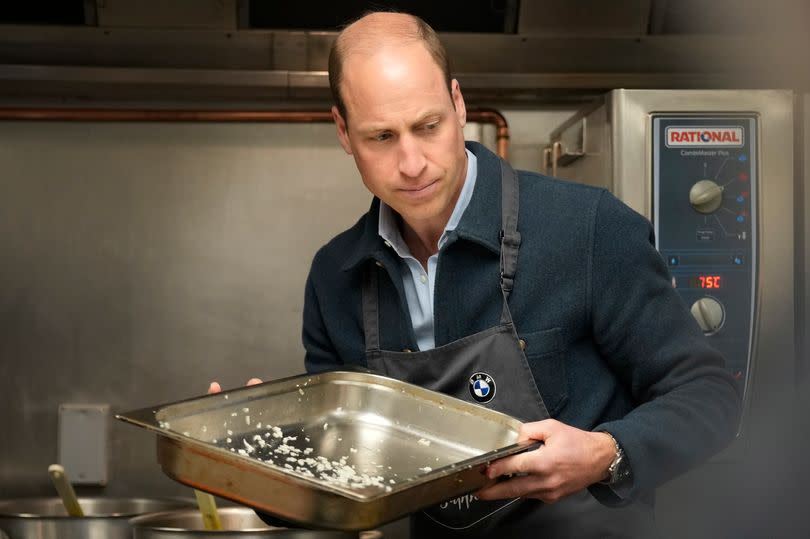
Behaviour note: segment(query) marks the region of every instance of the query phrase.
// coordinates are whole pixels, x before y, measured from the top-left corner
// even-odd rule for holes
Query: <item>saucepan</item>
[[[348,532],[275,527],[266,524],[248,507],[227,507],[218,509],[219,518],[222,526],[221,531],[214,532],[205,529],[203,517],[199,511],[191,510],[170,511],[139,516],[130,521],[133,531],[133,539],[192,539],[216,534],[216,539],[351,539],[364,538],[368,535]],[[379,537],[379,532],[374,536]]]
[[[84,513],[84,517],[73,517],[69,516],[61,499],[57,497],[50,498],[27,498],[0,500],[0,530],[7,535],[9,539],[131,539],[132,531],[128,520],[135,516],[168,510],[195,507],[192,500],[136,498],[78,498]]]

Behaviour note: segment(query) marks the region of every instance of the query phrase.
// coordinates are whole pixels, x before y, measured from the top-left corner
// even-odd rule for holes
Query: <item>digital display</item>
[[[674,277],[672,278],[674,288],[702,289],[709,290],[718,290],[722,288],[723,278],[721,275],[706,275],[702,274],[694,275]]]
[[[690,288],[711,289],[721,289],[721,275],[698,275],[690,278],[689,283]]]

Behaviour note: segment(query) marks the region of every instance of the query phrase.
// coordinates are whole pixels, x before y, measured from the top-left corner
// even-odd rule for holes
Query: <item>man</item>
[[[516,172],[480,144],[464,142],[465,104],[458,82],[451,78],[445,52],[434,31],[422,21],[407,14],[371,13],[341,31],[328,60],[334,106],[332,110],[341,146],[353,157],[365,185],[375,197],[368,213],[316,253],[306,287],[303,334],[308,372],[355,365],[482,404],[525,421],[521,436],[544,442],[540,449],[493,462],[486,474],[493,480],[467,509],[448,503],[413,516],[413,537],[484,536],[600,537],[650,536],[653,488],[717,452],[734,437],[739,413],[739,392],[717,353],[711,349],[670,284],[666,269],[654,248],[650,224],[605,191],[524,172]]]

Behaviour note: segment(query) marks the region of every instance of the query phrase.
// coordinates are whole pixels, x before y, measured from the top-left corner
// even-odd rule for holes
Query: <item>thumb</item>
[[[552,433],[556,421],[552,419],[546,419],[544,420],[522,424],[519,431],[519,440],[532,440],[545,441]]]
[[[219,383],[217,382],[211,382],[207,391],[208,394],[218,393],[221,391],[221,387]]]

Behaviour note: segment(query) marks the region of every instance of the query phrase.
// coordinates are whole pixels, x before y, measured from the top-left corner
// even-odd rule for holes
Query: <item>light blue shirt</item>
[[[379,215],[378,233],[403,261],[400,267],[404,290],[417,343],[421,351],[435,348],[434,321],[434,287],[438,257],[438,253],[430,256],[427,262],[427,272],[417,259],[412,256],[408,247],[401,235],[397,222],[397,215],[391,207],[381,201]],[[477,158],[469,150],[465,150],[467,154],[467,169],[463,187],[449,220],[438,242],[439,251],[446,241],[447,232],[455,229],[468,205],[474,189],[477,173]]]

